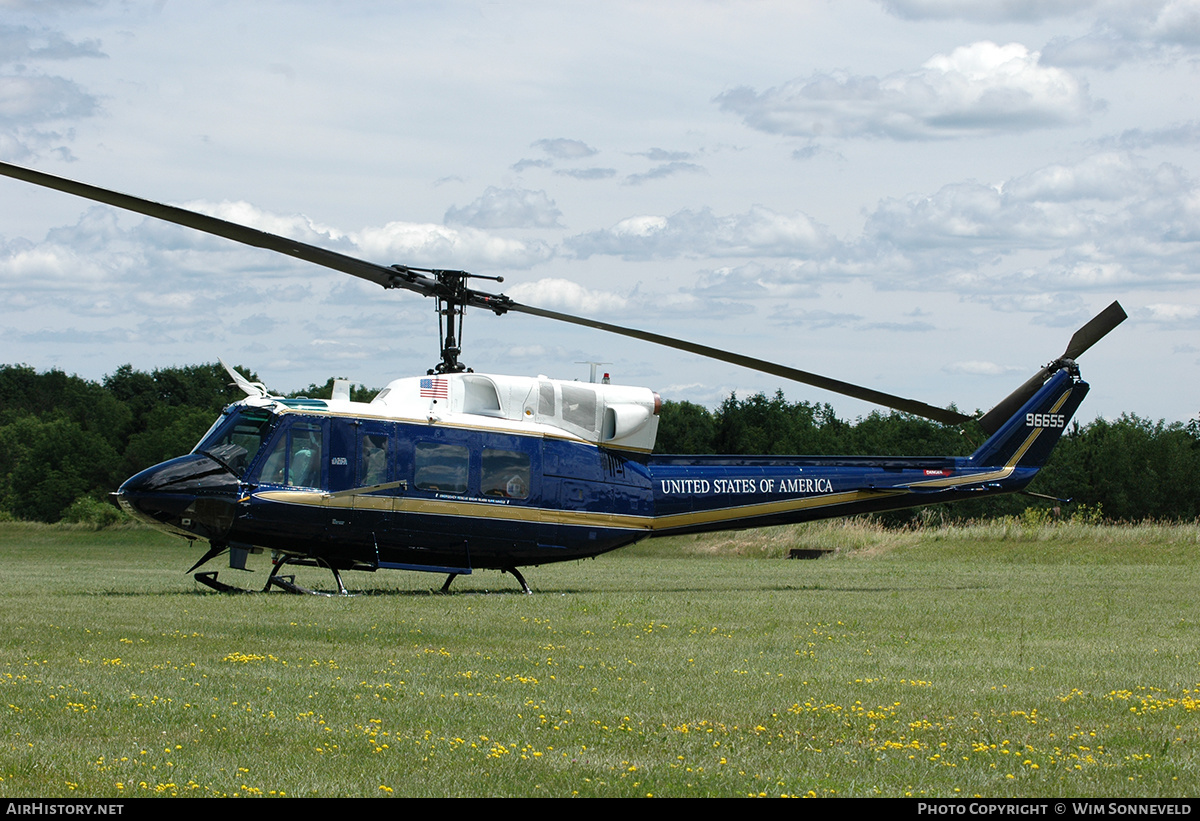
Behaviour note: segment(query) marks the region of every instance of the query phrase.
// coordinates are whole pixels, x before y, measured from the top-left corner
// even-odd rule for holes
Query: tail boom
[[[1022,490],[1032,481],[1049,456],[1089,388],[1071,369],[1059,370],[971,456],[930,458],[854,457],[652,456],[647,464],[654,495],[653,536],[776,525],[907,508]]]

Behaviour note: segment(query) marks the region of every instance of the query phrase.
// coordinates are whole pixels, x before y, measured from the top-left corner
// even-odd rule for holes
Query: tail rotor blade
[[[989,435],[993,434],[1010,418],[1041,388],[1045,381],[1067,362],[1075,359],[1128,317],[1118,301],[1114,302],[1075,332],[1062,356],[1044,367],[979,419],[980,426]]]
[[[1114,301],[1103,311],[1087,323],[1073,335],[1063,355],[1065,359],[1075,359],[1126,319],[1127,315],[1118,301]]]

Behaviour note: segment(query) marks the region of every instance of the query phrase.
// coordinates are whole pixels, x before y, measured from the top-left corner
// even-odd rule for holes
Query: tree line
[[[987,435],[973,422],[957,428],[899,412],[873,412],[852,422],[838,418],[829,404],[786,401],[780,391],[771,397],[760,394],[740,399],[732,394],[714,411],[690,402],[664,402],[656,451],[680,453],[936,456],[968,456],[983,442]],[[1200,419],[1171,423],[1124,414],[1115,420],[1097,419],[1085,425],[1075,421],[1068,427],[1049,461],[1027,490],[1065,500],[1111,520],[1139,521],[1144,519],[1193,520],[1200,516]],[[952,518],[976,518],[1018,514],[1034,503],[1028,495],[1009,495],[956,503],[943,509]],[[899,521],[921,514],[903,510],[886,518]],[[1043,504],[1062,507],[1044,499]]]
[[[214,363],[142,372],[126,364],[97,382],[55,370],[39,372],[26,365],[0,365],[0,518],[54,522],[103,505],[106,496],[125,479],[144,468],[190,451],[227,404],[243,397],[221,365]],[[740,398],[732,394],[714,410],[687,401],[663,403],[656,453],[887,455],[906,456],[969,455],[986,437],[970,423],[961,430],[905,414],[875,412],[852,421],[839,419],[828,404],[786,401],[781,393]],[[1117,419],[1072,425],[1030,490],[1083,504],[1111,519],[1194,519],[1200,516],[1200,420],[1170,424],[1124,415]],[[947,511],[950,516],[971,518],[1018,513],[1030,504],[1030,498],[1008,496],[956,504]],[[332,377],[322,385],[312,384],[290,396],[329,397]],[[368,401],[377,390],[358,387],[351,393],[354,400]],[[897,522],[913,513],[895,514]]]
[[[190,451],[229,403],[245,397],[219,363],[141,371],[124,364],[98,383],[56,370],[39,373],[26,365],[0,365],[0,518],[57,522],[75,505],[92,511],[127,478],[145,468]],[[333,378],[322,385],[311,385],[290,395],[330,396]],[[351,394],[354,399],[368,399],[374,392],[359,390]]]

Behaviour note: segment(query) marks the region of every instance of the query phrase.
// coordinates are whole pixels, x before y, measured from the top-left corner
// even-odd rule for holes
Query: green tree
[[[303,389],[289,393],[287,397],[301,397],[326,399],[331,398],[335,379],[344,379],[344,377],[330,377],[322,386],[314,383]],[[350,394],[351,401],[358,402],[370,402],[380,389],[368,387],[352,382]]]
[[[60,415],[40,420],[28,417],[20,424],[25,443],[12,468],[8,488],[8,509],[19,518],[54,522],[80,496],[89,495],[100,498],[120,480],[122,462],[116,450],[97,432],[83,429],[77,422]]]
[[[187,406],[175,407],[160,405],[153,408],[146,417],[144,430],[130,436],[124,452],[127,476],[159,463],[189,453],[217,418],[211,410]]]
[[[1200,443],[1184,424],[1156,422],[1126,414],[1113,421],[1098,419],[1083,427],[1073,426],[1063,438],[1050,462],[1035,483],[1036,490],[1071,497],[1074,501],[1092,506],[1099,505],[1107,518],[1137,520],[1148,518],[1189,519],[1200,515]]]
[[[659,416],[659,426],[655,448],[656,452],[678,454],[701,454],[714,452],[713,440],[715,429],[715,421],[712,413],[706,407],[686,401],[664,401]]]

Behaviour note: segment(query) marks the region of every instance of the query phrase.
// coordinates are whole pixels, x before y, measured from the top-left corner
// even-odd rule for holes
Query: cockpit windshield
[[[264,409],[242,407],[228,412],[218,420],[192,452],[208,455],[232,471],[240,479],[244,474],[250,460],[257,452],[271,428],[272,415]]]

